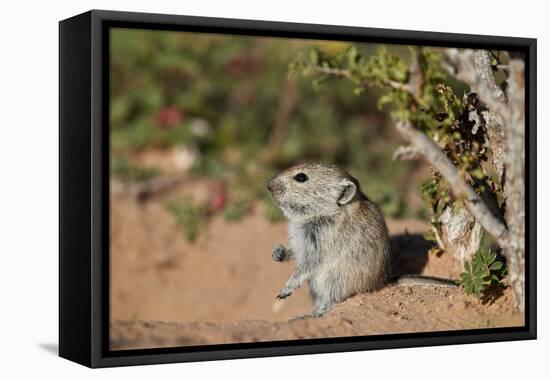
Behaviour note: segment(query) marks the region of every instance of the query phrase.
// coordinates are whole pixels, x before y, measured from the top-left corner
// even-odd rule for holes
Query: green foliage
[[[497,255],[488,248],[484,248],[479,250],[472,259],[471,262],[467,261],[464,264],[464,271],[460,275],[460,282],[467,295],[475,294],[480,299],[482,295],[489,287],[502,285],[502,280],[506,273],[506,268],[502,262],[496,260]]]
[[[442,180],[441,175],[433,170],[432,169],[430,177],[420,185],[420,191],[423,199],[430,212],[430,222],[435,232],[439,233],[440,227],[439,218],[446,206],[452,203],[451,192],[447,186],[446,181]],[[435,240],[435,235],[431,235],[426,238],[429,240]]]
[[[182,227],[188,241],[195,242],[199,232],[208,220],[210,214],[208,204],[203,204],[195,205],[189,200],[178,201],[174,200],[166,203],[166,209],[175,217],[177,225]]]
[[[378,54],[372,55],[367,59],[359,52],[356,46],[350,46],[336,54],[332,55],[326,53],[322,50],[314,47],[307,52],[300,53],[294,61],[289,64],[290,75],[299,73],[305,76],[314,76],[313,85],[317,87],[332,75],[349,78],[356,86],[354,93],[359,94],[365,89],[365,82],[382,88],[393,83],[404,83],[407,78],[407,67],[401,59],[394,55],[390,54],[384,46],[379,49]]]

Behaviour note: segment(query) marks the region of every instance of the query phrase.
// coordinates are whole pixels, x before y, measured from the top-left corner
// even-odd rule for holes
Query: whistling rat
[[[289,221],[289,248],[279,244],[273,248],[272,256],[275,261],[286,261],[295,258],[298,265],[277,298],[284,299],[305,282],[309,283],[313,305],[312,316],[320,316],[326,312],[334,305],[355,294],[382,288],[391,278],[390,265],[390,241],[384,218],[380,208],[362,193],[358,181],[345,171],[335,166],[328,166],[316,163],[304,163],[289,168],[268,182],[267,187],[277,204],[282,210]],[[454,286],[451,281],[427,277],[423,280],[419,280],[414,277],[403,277],[402,284],[431,284]]]

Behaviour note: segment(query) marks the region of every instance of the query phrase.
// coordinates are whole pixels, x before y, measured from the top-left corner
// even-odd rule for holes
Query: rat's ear
[[[346,179],[345,178],[342,182],[342,191],[339,198],[337,202],[340,205],[344,205],[350,202],[354,197],[356,193],[357,189],[357,187],[355,183],[350,180]]]

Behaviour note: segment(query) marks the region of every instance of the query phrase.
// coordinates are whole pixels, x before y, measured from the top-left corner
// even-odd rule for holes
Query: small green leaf
[[[505,269],[504,264],[500,261],[496,261],[497,254],[489,249],[480,249],[473,257],[470,261],[465,261],[464,266],[465,270],[460,275],[460,282],[464,289],[465,293],[469,295],[473,294],[480,298],[485,291],[492,285],[499,285],[501,281],[501,277],[505,275]]]

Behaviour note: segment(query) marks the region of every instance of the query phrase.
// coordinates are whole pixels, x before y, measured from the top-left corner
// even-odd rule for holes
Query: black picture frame
[[[59,356],[90,367],[101,367],[288,355],[394,348],[534,339],[536,335],[536,53],[536,39],[320,25],[214,18],[93,10],[59,22],[59,186],[60,220],[59,231]],[[279,37],[290,37],[451,47],[498,49],[524,52],[526,67],[526,250],[526,302],[524,327],[334,338],[221,345],[210,345],[119,351],[109,351],[109,131],[109,53],[109,30],[113,27],[202,32]]]

